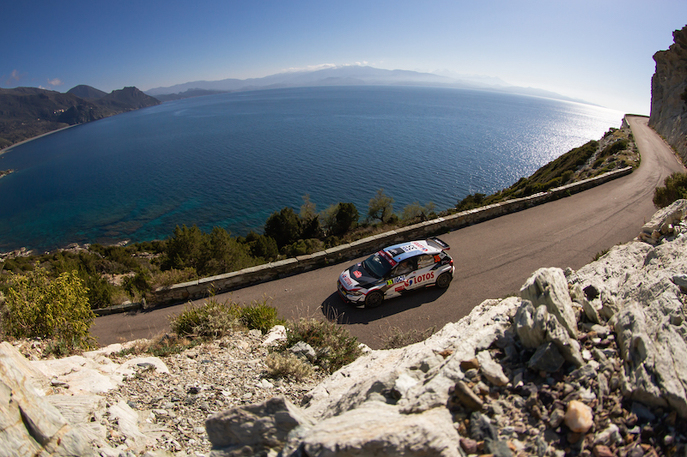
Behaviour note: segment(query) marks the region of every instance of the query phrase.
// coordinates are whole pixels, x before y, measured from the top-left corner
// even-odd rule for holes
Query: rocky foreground
[[[634,242],[612,248],[606,255],[577,271],[546,268],[535,271],[521,289],[520,297],[484,301],[464,319],[448,325],[427,340],[401,349],[372,351],[332,375],[301,383],[267,378],[264,358],[275,335],[239,334],[168,358],[123,356],[118,345],[80,356],[57,360],[28,360],[10,343],[0,344],[0,455],[94,455],[335,456],[460,456],[489,454],[497,456],[621,455],[630,457],[687,454],[687,325],[683,308],[687,300],[687,199],[658,212]],[[32,348],[19,348],[28,355]]]

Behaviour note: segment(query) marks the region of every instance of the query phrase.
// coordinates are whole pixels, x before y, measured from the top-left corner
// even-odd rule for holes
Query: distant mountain
[[[68,91],[66,93],[91,101],[100,99],[107,95],[107,93],[87,85],[78,85]]]
[[[387,70],[364,66],[344,66],[311,71],[286,72],[259,78],[241,79],[227,79],[215,81],[195,81],[167,87],[157,87],[144,92],[150,95],[167,99],[172,95],[178,95],[190,91],[201,90],[226,92],[293,87],[360,85],[407,85],[445,87],[488,90],[551,98],[569,101],[584,102],[555,93],[537,89],[512,86],[497,78],[475,75],[462,75],[445,70],[435,73],[426,73],[403,70]]]
[[[163,102],[175,100],[195,97],[220,94],[227,93],[227,91],[208,90],[200,89],[189,89],[184,92],[180,92],[175,94],[159,94],[154,97]]]
[[[127,87],[108,94],[88,86],[77,86],[66,93],[36,88],[22,87],[11,89],[0,89],[0,149],[33,137],[72,125],[88,122],[139,108],[160,104],[160,101],[142,92],[134,87]],[[91,97],[96,96],[100,93],[106,94],[99,98],[84,98],[75,94],[81,93]]]
[[[111,108],[120,111],[126,111],[143,108],[160,104],[160,101],[151,96],[146,94],[135,87],[124,87],[123,89],[115,90],[101,98],[97,103],[102,106]]]

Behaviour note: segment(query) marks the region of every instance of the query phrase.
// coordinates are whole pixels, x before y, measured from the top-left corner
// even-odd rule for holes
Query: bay
[[[173,233],[175,225],[197,225],[206,232],[219,225],[237,236],[260,230],[270,214],[288,205],[297,211],[307,193],[320,211],[337,202],[353,202],[364,216],[368,202],[381,187],[394,199],[395,212],[414,202],[435,204],[438,211],[450,207],[470,193],[481,192],[487,194],[506,187],[574,147],[602,136],[610,127],[620,127],[623,113],[589,105],[493,92],[437,88],[364,86],[275,89],[179,100],[81,125],[19,145],[0,156],[0,168],[17,170],[0,180],[0,252],[24,247],[41,251],[78,243],[115,243],[123,240],[142,241],[165,238]]]

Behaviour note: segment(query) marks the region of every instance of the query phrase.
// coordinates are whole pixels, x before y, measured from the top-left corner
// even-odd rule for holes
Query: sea
[[[196,225],[207,232],[217,225],[240,237],[252,231],[260,232],[270,214],[288,205],[298,212],[306,194],[319,212],[339,202],[354,202],[362,217],[366,216],[370,199],[381,189],[394,199],[394,210],[400,213],[406,205],[433,203],[437,211],[453,207],[466,195],[478,192],[488,194],[507,187],[562,154],[621,125],[623,113],[586,104],[487,91],[417,87],[350,86],[276,89],[233,93],[178,100],[80,125],[18,145],[0,155],[0,170],[14,168],[15,172],[0,179],[0,253],[23,247],[41,252],[79,243],[141,242],[169,237],[177,225]]]

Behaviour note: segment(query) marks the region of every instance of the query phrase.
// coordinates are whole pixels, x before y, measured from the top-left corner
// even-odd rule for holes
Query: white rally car
[[[338,280],[338,292],[344,300],[357,306],[370,308],[379,306],[385,298],[398,296],[408,291],[433,284],[441,288],[447,288],[452,281],[454,269],[453,260],[446,252],[450,247],[437,237],[428,239],[398,244],[383,249],[372,255],[362,262],[352,266],[342,272]]]

